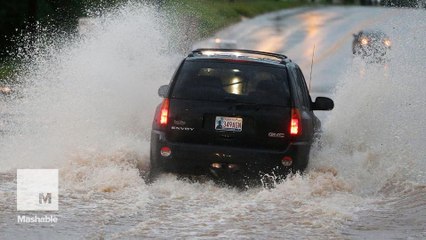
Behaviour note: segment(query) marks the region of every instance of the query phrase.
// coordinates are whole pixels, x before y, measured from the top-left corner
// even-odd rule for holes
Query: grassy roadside
[[[2,85],[6,83],[7,79],[9,79],[13,74],[15,69],[15,65],[10,61],[3,61],[5,62],[0,61],[0,87],[1,89]]]
[[[239,21],[244,17],[249,18],[265,13],[282,9],[297,7],[310,4],[308,0],[179,0],[181,1],[166,4],[174,9],[181,15],[191,19],[197,24],[195,24],[198,31],[198,37],[205,37],[210,36],[215,32],[222,28]]]

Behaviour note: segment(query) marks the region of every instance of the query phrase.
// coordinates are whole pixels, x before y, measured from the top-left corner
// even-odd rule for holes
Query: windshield
[[[241,103],[261,104],[283,106],[290,106],[290,97],[286,69],[262,64],[254,64],[249,62],[225,61],[210,61],[186,61],[177,77],[175,85],[172,94],[172,98],[196,100],[221,101],[233,101]]]

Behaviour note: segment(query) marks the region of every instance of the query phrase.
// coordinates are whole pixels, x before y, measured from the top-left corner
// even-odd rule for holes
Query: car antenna
[[[311,67],[310,74],[309,84],[308,87],[309,85],[309,90],[311,90],[312,76],[312,72],[313,68],[314,58],[315,44],[314,45],[312,55]]]

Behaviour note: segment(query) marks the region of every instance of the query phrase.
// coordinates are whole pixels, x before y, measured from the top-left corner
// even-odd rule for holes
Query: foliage
[[[168,2],[166,6],[172,7],[182,14],[184,15],[191,16],[198,24],[200,37],[204,37],[230,24],[238,21],[245,17],[248,18],[264,13],[285,8],[294,7],[306,4],[304,1],[296,0],[182,0],[180,1]]]

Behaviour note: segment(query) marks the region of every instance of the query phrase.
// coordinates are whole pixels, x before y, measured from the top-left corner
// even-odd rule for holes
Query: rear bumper
[[[220,146],[180,143],[168,142],[161,131],[152,131],[151,140],[151,161],[155,161],[155,165],[159,167],[161,171],[185,174],[201,175],[210,173],[213,171],[236,171],[244,173],[248,175],[257,175],[261,172],[267,173],[272,171],[277,172],[288,172],[289,168],[282,165],[281,160],[285,157],[291,157],[293,160],[292,170],[303,170],[307,166],[311,142],[302,142],[292,143],[283,151],[277,151],[261,149],[245,148],[240,148]],[[161,156],[160,149],[166,146],[171,149],[171,155],[167,157]],[[211,163],[218,163],[224,166],[220,169],[212,169]],[[227,169],[231,163],[235,168],[231,169]]]

